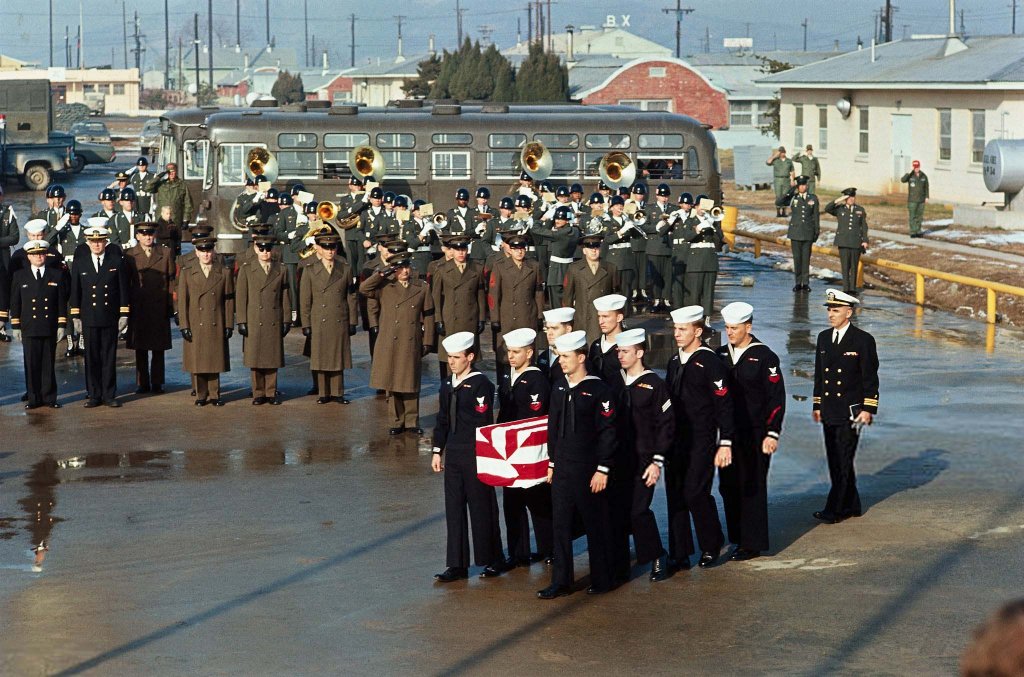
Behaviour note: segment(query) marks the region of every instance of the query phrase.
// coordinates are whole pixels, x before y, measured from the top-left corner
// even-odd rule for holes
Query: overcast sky
[[[703,51],[706,30],[710,32],[711,51],[722,51],[722,38],[751,36],[759,50],[803,48],[803,20],[808,19],[808,49],[831,50],[837,39],[842,49],[853,49],[859,34],[867,44],[874,33],[875,15],[885,0],[683,0],[682,6],[695,9],[683,19],[683,54]],[[455,0],[375,0],[357,3],[350,0],[307,0],[310,32],[319,50],[326,44],[332,65],[349,65],[349,14],[356,14],[356,57],[360,62],[394,57],[397,29],[395,15],[404,14],[403,33],[406,56],[425,53],[428,34],[436,34],[438,49],[456,44]],[[87,66],[111,64],[124,66],[124,44],[120,0],[54,0],[54,64],[63,67],[65,25],[70,29],[72,46],[79,21],[79,4],[84,16],[84,58]],[[675,0],[552,0],[553,27],[559,33],[568,25],[601,25],[610,13],[621,26],[621,15],[628,11],[629,30],[674,49],[675,21],[660,9],[675,6]],[[11,0],[0,0],[0,53],[49,65],[49,50],[46,35],[48,19],[47,2],[16,3]],[[481,27],[491,27],[491,39],[502,49],[516,42],[517,21],[525,38],[527,31],[527,0],[462,0],[464,32],[474,39],[482,38]],[[947,32],[948,0],[895,0],[894,36]],[[957,0],[957,27],[961,9],[967,34],[1010,34],[1011,26],[1010,0]],[[130,29],[135,10],[139,12],[146,66],[162,62],[164,38],[163,2],[159,0],[125,0]],[[304,52],[303,0],[270,0],[271,30],[278,43]],[[173,54],[179,35],[192,38],[193,12],[200,12],[204,44],[208,0],[169,0]],[[265,0],[240,0],[243,47],[265,43]],[[235,0],[213,0],[215,40],[235,44]],[[1020,30],[1024,34],[1024,7],[1019,7]]]

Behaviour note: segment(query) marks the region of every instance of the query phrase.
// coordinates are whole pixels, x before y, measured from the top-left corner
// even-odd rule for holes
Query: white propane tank
[[[1011,195],[1020,192],[1024,186],[1024,140],[992,140],[987,143],[984,150],[983,167],[983,174],[986,187],[989,191],[1006,193]]]

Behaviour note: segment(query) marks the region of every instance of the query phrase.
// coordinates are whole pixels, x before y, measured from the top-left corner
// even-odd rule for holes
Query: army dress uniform
[[[308,224],[299,222],[299,212],[288,206],[279,213],[274,228],[274,233],[280,246],[282,262],[286,270],[288,289],[291,296],[290,304],[293,309],[299,308],[298,296],[297,267],[300,259],[299,252],[305,247],[304,238],[308,229]]]
[[[20,239],[20,232],[16,215],[11,205],[4,205],[0,202],[0,272],[10,270],[11,248],[16,247]]]
[[[773,155],[773,157],[765,163],[772,167],[773,173],[773,184],[776,200],[782,198],[791,186],[791,182],[794,171],[794,165],[791,159]],[[777,216],[785,217],[785,207],[777,208]],[[784,153],[785,149],[780,147],[778,151]]]
[[[27,396],[26,408],[45,406],[55,407],[57,402],[57,386],[54,367],[55,352],[59,334],[63,333],[67,324],[69,292],[69,280],[66,271],[61,268],[43,266],[37,270],[27,265],[14,273],[11,280],[10,309],[10,319],[13,330],[20,330],[22,334],[24,367]]]
[[[654,305],[654,309],[667,308],[672,304],[670,300],[673,271],[672,272],[672,246],[666,233],[659,232],[673,210],[670,202],[662,203],[656,202],[648,206],[646,211],[647,221],[643,227],[648,236],[646,242],[646,252],[650,273],[647,280],[651,293],[651,300]]]
[[[783,199],[775,201],[778,207],[790,207],[790,222],[787,235],[791,242],[795,280],[794,291],[809,290],[809,272],[812,247],[820,234],[820,203],[818,197],[811,192],[807,176],[802,176],[797,179],[797,185],[808,185],[808,192],[800,193],[796,187],[789,189]]]
[[[240,267],[236,281],[235,300],[235,322],[243,339],[243,364],[251,370],[251,379],[254,403],[277,402],[277,370],[284,366],[283,338],[290,326],[291,316],[291,296],[288,292],[287,271],[280,262],[253,260]]]
[[[532,228],[532,233],[536,242],[545,242],[548,253],[548,262],[545,283],[550,307],[561,307],[566,273],[569,265],[573,264],[573,258],[581,233],[576,226],[568,224],[561,227],[542,225],[537,225]]]
[[[707,215],[703,218],[694,215],[685,221],[680,235],[689,242],[688,256],[686,266],[685,292],[687,296],[685,305],[699,305],[703,307],[707,318],[712,314],[716,281],[719,268],[718,253],[724,245],[724,236],[719,222],[714,222]]]
[[[489,299],[488,303],[491,313],[492,328],[497,332],[506,333],[519,328],[537,328],[541,320],[545,301],[543,280],[539,266],[535,261],[525,260],[519,265],[509,258],[498,263],[491,272]],[[503,339],[498,335],[496,350],[496,363],[499,372],[507,368],[508,362]]]
[[[142,213],[118,211],[108,219],[107,227],[110,231],[110,243],[117,244],[125,248],[131,247],[135,237],[135,227],[146,220],[146,216]]]
[[[636,260],[633,255],[632,246],[632,241],[643,239],[645,234],[625,216],[615,217],[607,213],[602,217],[604,240],[604,251],[602,258],[616,267],[620,276],[621,292],[628,299],[632,299],[637,289],[637,277]]]
[[[658,234],[665,237],[670,248],[671,262],[670,300],[673,307],[681,307],[685,304],[686,296],[686,266],[689,255],[690,241],[683,234],[683,226],[693,213],[692,209],[686,209],[688,205],[692,207],[693,199],[692,195],[685,193],[680,198],[680,213],[673,218],[662,223],[658,230]]]
[[[125,250],[125,260],[128,269],[131,311],[127,328],[126,343],[128,348],[135,351],[137,388],[140,392],[161,391],[165,381],[165,352],[172,348],[170,324],[174,312],[173,285],[175,270],[172,251],[163,245],[155,244],[147,251],[141,244]]]
[[[317,393],[324,402],[331,398],[344,403],[344,369],[352,369],[351,346],[351,337],[357,321],[357,302],[351,268],[343,259],[335,258],[329,270],[325,261],[318,260],[305,266],[300,281],[300,308],[299,317],[305,334],[309,329],[310,347],[310,367],[316,379]]]
[[[563,304],[575,308],[573,327],[586,332],[588,342],[593,342],[601,336],[594,300],[600,297],[620,292],[619,271],[614,264],[600,260],[593,268],[586,259],[575,262],[568,266],[564,286]]]
[[[152,174],[148,172],[148,164],[144,165],[140,163],[142,159],[136,163],[138,170],[130,174],[129,183],[130,187],[135,191],[137,202],[138,212],[148,218],[159,215],[153,215],[152,210],[152,198],[153,192],[156,182],[156,177]]]
[[[451,335],[458,332],[469,332],[478,336],[471,351],[480,356],[479,338],[486,315],[486,295],[484,285],[483,267],[480,262],[467,260],[461,270],[454,260],[439,269],[432,279],[431,290],[437,325],[437,332],[439,336]],[[447,360],[447,353],[442,345],[437,345],[438,360],[443,363]]]
[[[868,242],[868,227],[866,210],[858,204],[849,205],[832,203],[826,206],[825,211],[837,218],[837,229],[834,244],[839,250],[844,292],[855,293],[857,289],[857,275],[861,253],[866,250]],[[855,196],[857,191],[851,187],[842,192],[844,196]]]
[[[197,261],[181,271],[178,281],[178,304],[179,326],[186,339],[183,345],[182,368],[195,376],[197,405],[202,406],[209,402],[217,406],[222,403],[220,395],[220,374],[230,371],[229,339],[233,329],[235,309],[234,279],[231,270],[215,259],[208,267]]]

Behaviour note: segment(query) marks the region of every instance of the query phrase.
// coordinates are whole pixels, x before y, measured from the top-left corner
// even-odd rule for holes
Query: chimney
[[[328,54],[325,48],[322,53],[322,75],[326,75],[329,71],[329,67]]]
[[[246,52],[243,56],[243,66],[244,70],[249,70],[250,68],[250,58],[248,52]]]
[[[835,52],[839,52],[840,50],[840,44],[838,39],[834,41],[834,47],[833,51]]]
[[[566,50],[566,62],[567,64],[575,62],[574,55],[574,25],[567,25],[566,28],[567,33]]]
[[[431,33],[428,37],[428,54],[433,57],[436,53],[435,42],[435,35]]]
[[[955,22],[956,17],[955,0],[949,0],[949,31],[948,35],[952,36],[956,35]]]
[[[394,63],[400,63],[406,60],[403,54],[403,41],[401,35],[399,35],[397,41],[397,55]]]

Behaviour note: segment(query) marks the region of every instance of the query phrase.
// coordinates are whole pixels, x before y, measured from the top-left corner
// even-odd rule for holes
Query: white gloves
[[[59,343],[63,341],[66,337],[66,329],[63,327],[58,327],[57,332],[56,338],[56,342]]]
[[[12,332],[13,338],[20,342],[21,340],[22,342],[22,330],[20,329],[13,329]]]
[[[305,238],[304,242],[307,246],[311,246],[315,244],[315,238],[311,236],[306,238]]]
[[[118,319],[118,332],[122,332],[126,331],[128,323],[128,318],[123,316]]]
[[[77,318],[72,321],[73,325],[74,333],[80,335],[82,334],[82,320]]]
[[[297,236],[297,230],[292,230],[294,231],[290,231],[287,233],[289,240],[294,240]]]

